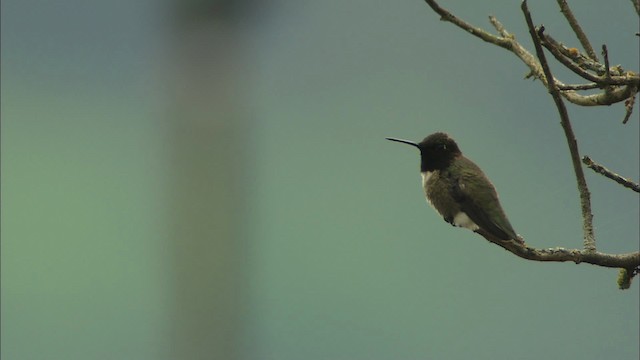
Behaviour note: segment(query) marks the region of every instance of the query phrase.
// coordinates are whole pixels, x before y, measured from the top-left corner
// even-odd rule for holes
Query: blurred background
[[[627,292],[616,289],[617,270],[569,263],[538,263],[521,260],[468,231],[448,226],[424,201],[418,171],[418,153],[413,149],[383,140],[387,136],[418,140],[435,131],[447,131],[457,140],[463,152],[481,166],[494,183],[514,228],[536,247],[582,247],[582,235],[578,196],[566,144],[553,102],[539,82],[523,79],[528,70],[516,57],[439,20],[423,1],[200,0],[170,1],[7,0],[2,2],[2,129],[1,359],[529,359],[551,358],[638,359],[639,289],[637,280]],[[633,180],[639,178],[638,105],[626,126],[622,104],[605,108],[569,108],[582,153]],[[599,250],[614,253],[638,251],[638,195],[587,169]],[[596,48],[606,42],[612,63],[638,69],[638,18],[629,1],[581,1],[572,6]],[[518,4],[512,1],[442,1],[442,5],[472,23],[490,30],[487,15],[494,14],[524,44],[532,47]],[[553,0],[529,4],[536,24],[544,23],[549,34],[571,46],[579,46]],[[569,84],[578,80],[552,63],[557,74]]]

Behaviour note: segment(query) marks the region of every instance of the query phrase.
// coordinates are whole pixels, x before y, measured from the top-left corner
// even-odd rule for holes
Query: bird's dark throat
[[[421,172],[441,170],[445,169],[452,163],[454,159],[457,154],[452,153],[442,154],[431,154],[421,151]]]

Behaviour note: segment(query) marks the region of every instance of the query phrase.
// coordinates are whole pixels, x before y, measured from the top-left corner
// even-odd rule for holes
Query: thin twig
[[[599,61],[598,60],[597,56],[586,35],[577,21],[565,0],[557,0],[560,7],[561,12],[565,17],[576,35],[582,46],[587,53],[589,57],[595,61]]]
[[[552,97],[555,103],[559,113],[562,127],[565,133],[575,174],[581,202],[581,207],[583,219],[584,245],[585,251],[592,252],[596,251],[595,237],[593,230],[593,216],[591,211],[590,194],[580,162],[579,152],[577,142],[570,121],[569,116],[559,91],[556,87],[554,81],[547,81],[548,90]],[[544,32],[544,27],[541,27],[539,31],[536,31],[527,4],[526,0],[522,2],[521,8],[524,14],[530,34],[535,45],[536,53],[547,79],[554,79],[545,56],[539,37]]]
[[[582,161],[585,165],[594,171],[618,183],[623,186],[633,190],[640,193],[640,184],[634,182],[613,172],[605,167],[595,162],[588,156],[583,156]]]
[[[602,54],[604,59],[605,71],[605,78],[608,82],[611,78],[610,67],[607,48],[605,44],[603,44],[602,47]]]
[[[502,24],[502,23],[498,21],[496,17],[492,15],[489,16],[489,21],[503,38],[508,38],[512,37],[512,35],[506,31],[506,30]]]
[[[622,124],[626,124],[630,118],[631,115],[634,107],[636,97],[636,93],[633,94],[633,95],[628,98],[625,102],[625,106],[626,110],[625,116],[623,119]]]
[[[480,28],[474,26],[455,16],[445,9],[439,6],[435,0],[425,0],[428,5],[438,14],[441,16],[441,20],[450,22],[473,35],[485,41],[509,50],[511,47],[510,42],[500,37],[491,34]]]
[[[588,90],[600,88],[600,85],[596,84],[597,83],[581,84],[564,84],[560,85],[556,83],[557,88],[560,90],[575,90],[573,91],[580,90]]]

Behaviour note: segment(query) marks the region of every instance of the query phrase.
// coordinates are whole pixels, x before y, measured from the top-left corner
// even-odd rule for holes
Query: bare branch
[[[636,93],[638,88],[632,85],[628,85],[621,87],[617,87],[607,92],[588,95],[580,95],[572,91],[563,91],[562,94],[566,99],[572,103],[583,106],[596,106],[609,105],[626,100]],[[558,84],[557,80],[555,84]]]
[[[604,59],[605,71],[605,78],[607,81],[611,79],[610,66],[607,48],[605,44],[603,44],[602,47],[602,54]]]
[[[625,101],[626,114],[622,122],[624,124],[626,124],[630,118],[630,117],[632,113],[635,102],[637,90]]]
[[[640,266],[640,252],[635,252],[623,254],[608,254],[595,251],[572,249],[568,249],[559,247],[555,248],[539,249],[531,247],[524,243],[517,241],[507,241],[498,239],[481,229],[475,231],[489,241],[522,258],[529,260],[545,262],[562,262],[587,263],[603,267],[618,268],[633,270]]]
[[[631,0],[632,3],[637,14],[640,16],[640,1],[638,0]]]
[[[571,51],[546,34],[540,34],[541,42],[543,46],[549,50],[554,57],[566,67],[578,75],[597,84],[602,88],[607,88],[604,92],[596,94],[586,95],[580,95],[574,92],[562,92],[563,97],[575,104],[585,106],[592,106],[609,105],[626,100],[637,93],[640,82],[640,75],[630,72],[625,72],[619,69],[619,67],[614,68],[615,72],[624,75],[616,76],[610,76],[611,72],[605,69],[611,70],[609,66],[604,66],[598,63],[589,62],[581,62],[580,65],[576,64],[572,58],[569,58]],[[597,76],[582,68],[585,67],[604,75],[602,76]],[[564,90],[564,85],[556,79],[556,86],[560,89]],[[580,55],[572,55],[573,59],[578,59]],[[606,87],[610,85],[615,85],[618,87]],[[618,85],[626,85],[621,87]],[[608,62],[608,56],[606,58]]]
[[[613,268],[620,268],[618,283],[619,288],[624,290],[630,288],[632,278],[640,272],[640,252],[627,253],[623,254],[609,254],[593,251],[574,249],[568,249],[559,247],[543,249],[538,249],[531,247],[520,241],[508,241],[497,239],[489,233],[479,228],[476,232],[487,240],[524,259],[543,262],[573,262],[577,264],[583,263],[587,263],[598,266]]]
[[[583,84],[559,84],[559,82],[556,82],[556,87],[560,90],[574,90],[572,91],[581,90],[587,90],[596,89],[600,87],[599,85],[595,83]]]
[[[617,284],[618,282],[619,289],[625,290],[630,288],[632,278],[637,275],[640,271],[640,268],[636,268],[634,269],[620,269]]]
[[[612,69],[621,76],[613,76],[609,82],[602,78],[589,73],[580,67],[591,70],[600,75],[604,73],[604,66],[583,55],[576,49],[567,48],[553,40],[550,36],[545,36],[551,42],[557,43],[557,50],[566,56],[561,57],[571,64],[582,73],[586,73],[587,79],[597,84],[602,88],[606,85],[626,85],[626,86],[614,88],[598,94],[581,95],[575,91],[596,88],[591,86],[579,87],[574,87],[565,84],[557,79],[553,79],[557,87],[562,90],[561,95],[571,103],[582,106],[590,106],[609,105],[619,102],[624,101],[637,92],[640,85],[640,75],[630,72],[618,71],[619,67]],[[441,20],[449,22],[477,37],[511,52],[519,58],[529,69],[531,73],[526,77],[533,77],[539,79],[547,87],[546,77],[537,59],[514,38],[494,16],[490,16],[489,20],[500,36],[493,35],[462,20],[437,4],[436,0],[424,0],[435,12],[441,16]],[[572,49],[577,55],[576,61],[581,61],[577,66],[571,59]]]
[[[547,34],[545,34],[545,40],[550,42],[555,47],[566,57],[572,61],[582,69],[594,72],[598,75],[604,75],[606,72],[605,65],[597,61],[592,60],[577,49],[568,47],[557,41]],[[617,76],[636,75],[627,73],[619,65],[608,70],[613,74]]]
[[[596,248],[592,222],[593,218],[591,211],[590,194],[580,162],[579,152],[577,142],[570,121],[567,111],[559,91],[556,87],[554,82],[548,82],[547,87],[555,103],[559,113],[562,127],[565,133],[575,174],[581,202],[581,207],[583,219],[584,247],[587,252],[595,252]],[[536,53],[547,79],[553,79],[553,77],[545,56],[540,40],[540,36],[544,30],[542,26],[537,32],[534,26],[533,21],[529,12],[526,0],[523,0],[521,8],[523,12],[536,50]]]
[[[598,60],[597,56],[586,35],[579,24],[577,20],[574,16],[567,3],[566,0],[557,0],[561,11],[567,20],[577,37],[582,46],[587,53],[589,57],[593,60],[597,62]]]
[[[493,15],[489,15],[489,21],[503,38],[512,38],[513,36],[509,33],[506,30],[502,24]]]
[[[640,185],[630,180],[615,173],[603,166],[595,162],[588,156],[584,156],[581,161],[588,167],[594,171],[620,184],[625,187],[629,188],[636,192],[640,192]]]
[[[433,0],[425,0],[428,5],[438,14],[442,17],[440,20],[450,22],[455,25],[486,42],[488,42],[506,49],[510,49],[511,45],[510,42],[503,38],[498,37],[489,33],[482,29],[474,26],[455,16],[445,9],[441,7]]]
[[[604,67],[602,71],[604,74],[609,73],[608,77],[602,77],[592,74],[574,62],[561,51],[562,45],[560,44],[550,36],[545,34],[540,35],[542,45],[549,50],[554,57],[566,67],[578,75],[585,79],[603,85],[627,85],[640,83],[640,75],[627,73],[622,76],[611,76],[609,67]]]

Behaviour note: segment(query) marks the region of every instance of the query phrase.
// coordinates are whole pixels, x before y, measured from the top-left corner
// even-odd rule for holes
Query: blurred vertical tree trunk
[[[245,201],[242,176],[246,166],[245,144],[247,120],[238,108],[243,101],[239,87],[239,78],[242,73],[243,61],[240,51],[241,36],[240,25],[248,0],[173,0],[169,15],[172,21],[172,90],[170,142],[171,160],[171,206],[170,210],[174,283],[170,332],[172,359],[238,359],[242,324],[239,316],[244,303],[245,277],[243,273],[244,251],[244,240],[241,234],[242,216]]]

